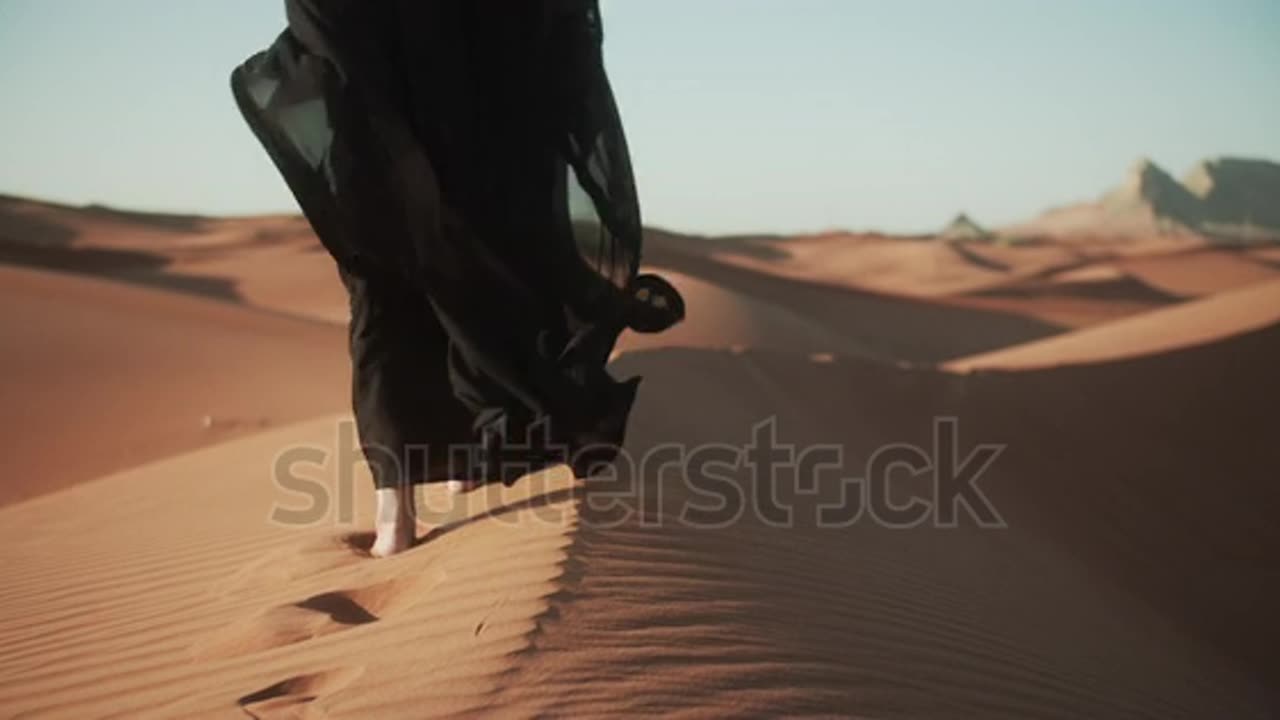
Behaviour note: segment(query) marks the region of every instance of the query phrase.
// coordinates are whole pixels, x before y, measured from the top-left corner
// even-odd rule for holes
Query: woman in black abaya
[[[375,555],[395,554],[413,543],[412,485],[423,482],[512,480],[530,470],[564,461],[582,476],[612,459],[621,443],[638,381],[616,382],[604,367],[621,330],[661,331],[683,318],[683,302],[672,287],[655,276],[638,275],[642,228],[628,152],[602,59],[598,0],[550,0],[516,3],[487,0],[286,0],[289,27],[271,47],[235,70],[231,84],[243,114],[294,192],[350,293],[354,410],[362,446],[376,483],[379,506]]]

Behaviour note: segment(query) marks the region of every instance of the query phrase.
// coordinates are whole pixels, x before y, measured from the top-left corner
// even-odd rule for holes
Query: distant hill
[[[1236,158],[1222,158],[1200,162],[1187,176],[1183,183],[1201,203],[1202,221],[1211,226],[1237,227],[1246,230],[1252,227],[1280,232],[1280,163]]]
[[[1150,215],[1187,228],[1196,228],[1201,224],[1203,217],[1201,200],[1168,173],[1148,159],[1143,158],[1133,165],[1124,184],[1103,197],[1101,204],[1110,213],[1116,215],[1136,214]]]
[[[1201,235],[1220,240],[1243,241],[1280,240],[1280,164],[1265,160],[1223,158],[1206,160],[1197,165],[1182,182],[1148,159],[1143,158],[1133,165],[1124,183],[1098,200],[1052,210],[1027,223],[1004,229],[1001,234],[1021,236],[1098,236]]]
[[[943,239],[965,240],[984,239],[991,237],[991,233],[964,213],[959,213],[936,237]]]

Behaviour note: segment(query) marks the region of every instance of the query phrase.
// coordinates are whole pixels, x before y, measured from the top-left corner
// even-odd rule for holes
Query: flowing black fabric
[[[597,0],[553,0],[511,3],[494,0],[286,0],[289,27],[271,47],[234,71],[232,89],[246,119],[281,171],[326,249],[333,255],[352,299],[353,402],[361,440],[379,486],[471,476],[508,478],[519,471],[579,455],[579,465],[608,460],[621,440],[638,381],[616,382],[604,368],[618,335],[627,325],[650,330],[633,318],[642,238],[641,219],[625,138],[601,57],[602,33]],[[683,313],[673,289],[658,309]]]

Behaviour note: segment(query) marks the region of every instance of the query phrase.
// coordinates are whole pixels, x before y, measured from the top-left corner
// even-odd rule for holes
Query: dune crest
[[[1280,323],[1280,281],[1272,281],[1034,342],[951,361],[944,365],[947,369],[960,372],[989,369],[1023,369],[1100,362],[1166,352],[1225,339]]]

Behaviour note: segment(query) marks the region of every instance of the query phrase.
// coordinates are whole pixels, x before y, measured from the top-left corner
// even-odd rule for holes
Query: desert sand
[[[4,312],[0,314],[0,352],[4,356],[0,392],[5,400],[5,451],[0,462],[0,503],[48,492],[75,482],[339,408],[346,399],[345,335],[340,327],[246,308],[211,299],[54,272],[0,266]]]
[[[1279,534],[1274,376],[1280,344],[1276,266],[1255,248],[1100,250],[1049,241],[1020,248],[889,239],[816,241],[777,239],[732,243],[658,233],[647,259],[687,293],[689,322],[666,336],[622,338],[614,373],[645,376],[618,476],[584,482],[559,469],[451,499],[434,487],[419,491],[428,513],[417,547],[387,561],[368,558],[373,490],[349,437],[342,293],[326,258],[291,218],[177,219],[7,200],[0,236],[10,267],[1,268],[6,461],[0,522],[0,715],[17,717],[308,718],[612,715],[1089,718],[1275,717]],[[867,508],[843,527],[817,522],[819,505],[851,507],[846,491],[880,449],[909,443],[931,449],[936,418],[957,418],[960,456],[983,444],[1002,447],[979,484],[999,520],[984,528],[969,516],[892,526]],[[736,520],[695,527],[684,512],[714,506],[704,481],[658,465],[671,447],[744,446],[754,425],[773,418],[779,442],[838,452],[836,465],[783,472],[764,483],[744,466],[721,473]],[[769,489],[793,508],[789,520],[753,510],[751,499]],[[928,476],[895,479],[895,504],[929,488]],[[865,257],[889,257],[875,288],[857,277]],[[944,287],[919,289],[926,257],[938,257]]]
[[[996,368],[1005,369],[1031,368],[1092,363],[1169,352],[1182,348],[1211,343],[1280,324],[1280,281],[1272,281],[1100,325],[1083,330],[949,362],[946,367],[959,371]]]

